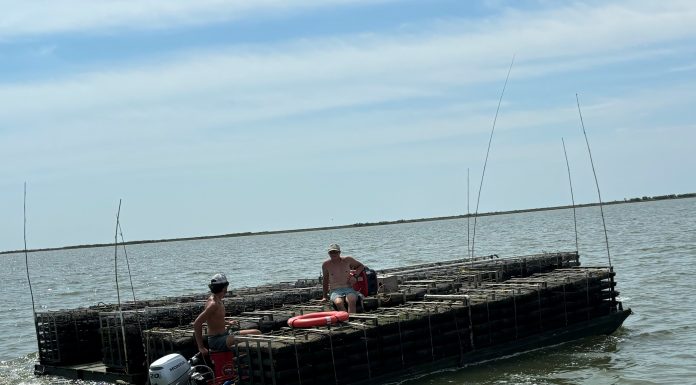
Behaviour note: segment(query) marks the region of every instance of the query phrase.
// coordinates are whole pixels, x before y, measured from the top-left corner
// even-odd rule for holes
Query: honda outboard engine
[[[150,365],[149,372],[150,385],[188,385],[193,370],[189,361],[179,354],[169,354],[158,359]]]

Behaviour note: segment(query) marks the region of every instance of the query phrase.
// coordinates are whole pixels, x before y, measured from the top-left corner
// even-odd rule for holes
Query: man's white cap
[[[334,251],[341,251],[340,246],[337,244],[330,244],[328,248],[328,250],[329,252]]]
[[[216,273],[212,278],[210,282],[211,285],[226,284],[228,283],[226,276],[222,273]]]

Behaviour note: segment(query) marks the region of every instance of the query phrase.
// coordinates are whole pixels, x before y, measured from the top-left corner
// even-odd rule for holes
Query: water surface
[[[635,312],[613,336],[595,337],[462,369],[445,371],[407,380],[405,384],[680,384],[695,383],[696,373],[696,311],[692,298],[696,292],[696,198],[604,206],[612,261],[617,273],[618,290],[625,305]],[[374,269],[464,257],[467,253],[467,219],[458,219],[392,225],[136,245],[127,246],[128,266],[121,249],[117,265],[122,300],[133,299],[127,267],[130,267],[135,298],[141,299],[206,292],[206,281],[214,272],[223,271],[232,279],[232,288],[318,276],[327,245],[335,242],[341,244],[343,250]],[[37,310],[54,310],[94,305],[99,302],[116,303],[113,247],[38,252],[29,254],[30,275]],[[23,254],[1,255],[0,287],[3,297],[0,313],[0,385],[75,383],[50,377],[36,377],[32,374],[37,351],[32,316],[32,307]],[[576,250],[572,209],[480,217],[477,221],[475,251],[477,255],[497,254],[501,257],[544,252]],[[577,209],[581,262],[586,266],[608,265],[608,259],[598,206]]]

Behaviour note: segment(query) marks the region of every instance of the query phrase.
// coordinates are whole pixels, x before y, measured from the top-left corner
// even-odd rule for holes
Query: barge
[[[581,267],[578,252],[558,252],[505,258],[493,256],[452,260],[377,271],[378,293],[364,298],[360,311],[344,322],[302,329],[287,326],[290,318],[316,312],[331,311],[327,302],[322,302],[321,280],[314,279],[237,289],[225,299],[227,319],[239,328],[258,328],[262,335],[237,336],[232,362],[234,377],[229,383],[278,385],[377,384],[443,368],[463,366],[586,337],[613,333],[632,312],[619,302],[613,267]],[[101,305],[88,308],[37,313],[36,324],[39,347],[39,362],[35,367],[35,373],[76,379],[140,385],[148,382],[148,369],[152,363],[171,354],[192,357],[197,351],[191,323],[203,308],[207,294],[126,303],[119,312],[115,305]]]

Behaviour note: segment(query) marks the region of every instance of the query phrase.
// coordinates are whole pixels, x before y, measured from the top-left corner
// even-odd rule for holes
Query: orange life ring
[[[302,328],[322,326],[332,325],[341,322],[347,321],[349,318],[349,314],[344,311],[329,311],[327,312],[318,312],[301,315],[290,318],[287,322],[290,327],[298,328]]]

